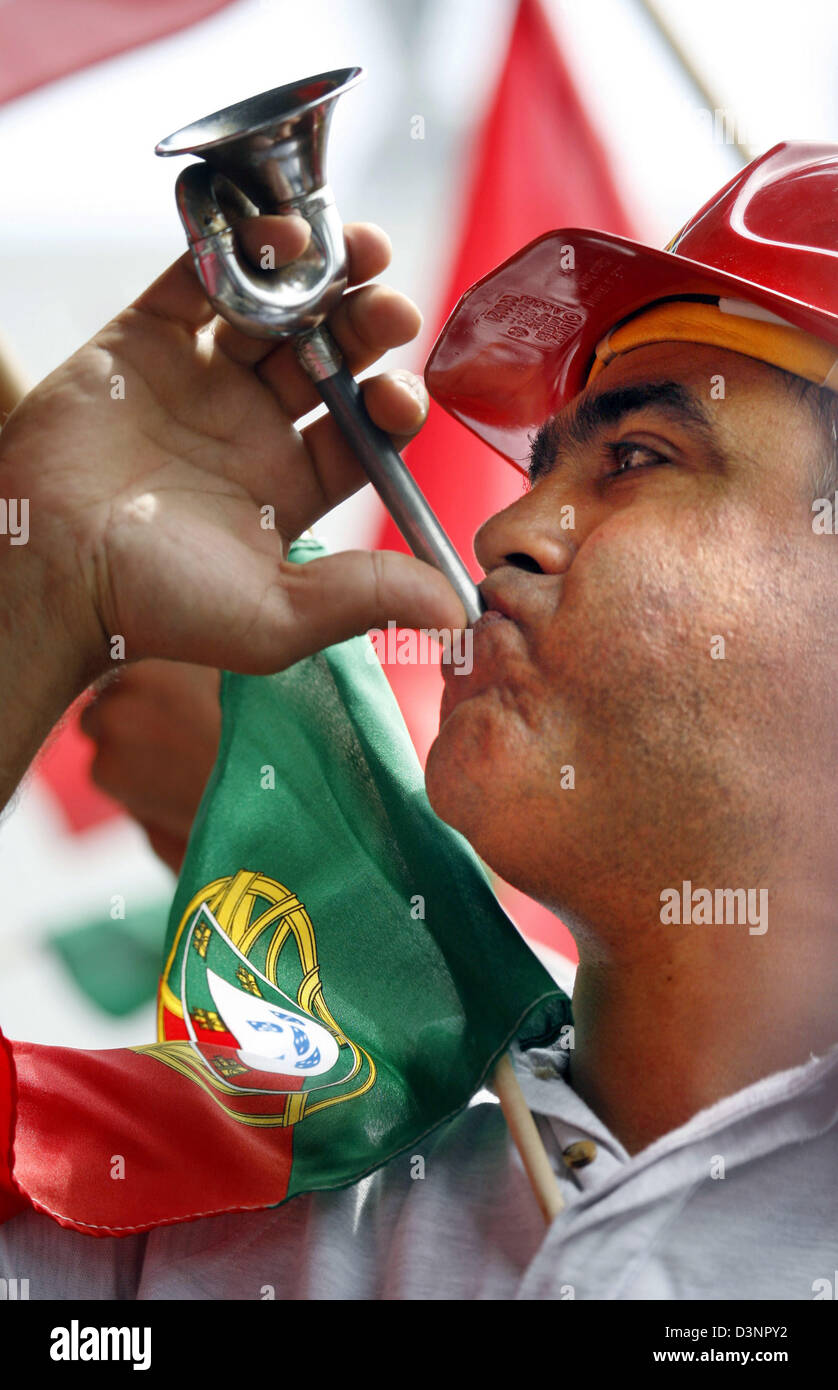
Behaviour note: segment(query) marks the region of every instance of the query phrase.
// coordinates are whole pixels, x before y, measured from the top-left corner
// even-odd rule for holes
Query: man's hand
[[[175,873],[179,872],[194,817],[217,754],[220,732],[219,673],[210,668],[158,660],[149,660],[125,667],[116,680],[107,683],[82,713],[81,726],[94,742],[96,751],[91,771],[94,782],[123,805],[146,833],[153,850]]]
[[[318,393],[297,362],[293,346],[250,339],[214,317],[186,254],[137,300],[36,388],[13,413],[0,436],[0,497],[30,499],[30,540],[27,546],[2,548],[0,623],[7,673],[1,693],[5,728],[0,794],[9,792],[53,722],[83,687],[110,667],[123,639],[125,660],[154,656],[255,673],[281,669],[317,649],[393,619],[407,626],[462,626],[466,616],[449,582],[428,564],[393,552],[347,552],[298,566],[286,560],[288,543],[366,481],[329,415],[298,431],[294,423],[319,403]],[[421,317],[408,299],[379,285],[347,291],[328,322],[351,370],[359,372],[418,332]],[[392,372],[365,383],[365,398],[372,417],[401,447],[423,422],[428,404],[419,378]],[[295,218],[254,218],[240,225],[240,241],[255,264],[264,245],[273,245],[278,263],[296,258],[308,241],[308,226]],[[361,223],[346,229],[350,283],[356,286],[384,269],[390,246],[382,231]]]

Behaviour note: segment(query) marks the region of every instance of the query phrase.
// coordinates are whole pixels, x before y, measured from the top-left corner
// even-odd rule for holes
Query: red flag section
[[[231,0],[6,0],[0,6],[0,101],[8,101],[36,88],[115,55],[195,24],[229,4]]]
[[[520,0],[497,90],[471,158],[473,171],[459,248],[443,300],[439,329],[466,288],[536,236],[563,225],[593,227],[628,236],[636,234],[617,192],[602,145],[591,124],[539,0]],[[405,456],[413,473],[475,579],[483,578],[473,553],[472,538],[483,521],[521,496],[522,478],[514,468],[432,403],[428,422]],[[442,684],[438,666],[384,665],[423,763],[437,730]],[[575,959],[573,940],[553,914],[498,882],[499,897],[526,934]],[[374,544],[379,548],[407,550],[405,543],[388,515]]]
[[[12,1179],[12,1169],[15,1119],[14,1092],[14,1070],[12,1056],[4,1038],[0,1033],[0,1224],[15,1215],[27,1205],[27,1201]]]
[[[141,1048],[88,1051],[5,1040],[0,1036],[0,1222],[29,1206],[46,1213],[62,1225],[93,1235],[125,1235],[157,1226],[235,1210],[257,1210],[281,1202],[287,1194],[293,1155],[293,1127],[282,1122],[290,1091],[300,1089],[300,1077],[259,1078],[269,1084],[238,1095],[216,1076],[243,1070],[234,1048],[218,1043],[200,1047],[177,1041]]]

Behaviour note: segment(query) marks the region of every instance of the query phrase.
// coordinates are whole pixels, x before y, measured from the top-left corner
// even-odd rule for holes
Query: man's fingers
[[[187,844],[187,837],[170,834],[150,825],[142,824],[152,850],[167,866],[175,875],[179,874],[185,855]]]
[[[155,280],[134,302],[131,307],[177,323],[192,331],[197,331],[211,322],[215,315],[194,268],[191,251],[187,251]],[[236,225],[236,234],[246,254],[255,267],[259,267],[264,246],[273,247],[277,266],[297,258],[308,244],[310,229],[300,216],[293,214],[286,216],[243,219]],[[391,249],[386,233],[373,224],[348,224],[344,231],[347,247],[349,285],[358,285],[378,274],[389,264]],[[270,341],[250,339],[221,320],[216,336],[222,349],[236,361],[257,362],[274,348]]]
[[[345,440],[332,416],[326,413],[300,432],[305,451],[300,466],[287,469],[277,481],[275,504],[287,534],[300,534],[365,484],[367,477],[354,452]],[[421,378],[403,368],[364,380],[361,385],[364,400],[373,422],[390,435],[397,450],[401,450],[422,427],[428,412],[428,394]]]
[[[311,227],[300,214],[293,213],[279,216],[259,216],[239,219],[234,228],[241,248],[254,268],[269,269],[271,258],[277,267],[294,260],[305,252],[311,237]],[[391,241],[382,229],[371,223],[353,223],[344,227],[347,261],[347,282],[350,287],[360,285],[380,274],[389,265],[392,253]]]
[[[215,316],[215,311],[209,302],[195,270],[191,251],[187,251],[135,300],[131,307],[177,323],[193,332],[205,327]],[[288,217],[251,219],[253,226],[238,225],[237,233],[250,259],[258,266],[261,244],[273,246],[278,264],[295,259],[305,250],[311,230],[301,217],[293,215]],[[261,355],[271,350],[273,344],[261,342]]]
[[[236,234],[243,250],[255,269],[268,269],[272,258],[277,268],[299,257],[310,241],[310,226],[296,214],[282,217],[258,217],[241,219],[236,225]],[[347,254],[347,273],[349,286],[359,285],[379,274],[388,266],[391,256],[390,240],[382,230],[373,224],[358,223],[347,225],[344,230]],[[251,338],[220,318],[215,327],[215,343],[230,359],[240,364],[253,365],[261,361],[277,348],[277,344],[268,340]],[[296,367],[296,359],[292,350],[289,357]]]
[[[236,224],[235,231],[240,255],[253,266],[255,273],[278,269],[300,257],[305,251],[311,239],[311,226],[298,214],[283,216],[263,216],[240,219]],[[254,366],[275,349],[277,340],[250,337],[219,317],[214,327],[214,340],[219,349],[232,361],[242,365]]]
[[[154,657],[253,674],[277,672],[314,652],[393,621],[405,627],[462,628],[467,623],[463,606],[447,579],[430,565],[411,556],[394,552],[349,551],[299,564],[280,557],[281,552],[258,554],[246,540],[209,526],[195,536],[190,550],[172,550],[153,603],[135,613],[134,647],[137,657]],[[158,775],[150,781],[164,783],[171,811],[182,808],[196,780],[185,772],[198,761],[204,778],[212,762],[202,739],[194,750],[190,717],[171,728],[171,721],[145,717],[144,734],[155,723],[157,731],[150,741],[134,739],[141,717],[122,706],[135,728],[118,740],[99,736],[99,778],[116,790],[118,778],[127,778],[135,816],[174,832],[156,804],[161,790],[149,791],[148,747],[152,745]],[[206,562],[196,586],[194,565],[196,554]],[[118,766],[109,762],[107,753],[122,743]],[[141,761],[129,763],[139,753]]]
[[[423,378],[406,369],[398,368],[367,379],[362,384],[362,391],[367,409],[372,419],[379,427],[399,439],[397,447],[401,448],[421,427],[427,416],[429,405],[429,397]]]
[[[259,621],[249,629],[246,649],[225,653],[227,667],[256,673],[280,670],[317,651],[374,628],[386,627],[390,619],[407,628],[461,628],[466,626],[466,613],[452,586],[441,573],[417,558],[390,551],[348,551],[300,564],[285,560],[277,567],[276,578],[261,604]]]
[[[189,721],[189,745],[193,745],[198,731],[209,730],[216,743],[220,728],[219,689],[220,679],[218,671],[181,662],[146,659],[108,675],[94,690],[94,696],[83,708],[80,719],[82,731],[93,739],[117,736],[139,742],[147,738],[149,720]]]
[[[374,363],[388,350],[407,344],[415,338],[422,325],[422,314],[410,299],[387,286],[373,285],[345,294],[328,321],[328,327],[341,349],[346,365],[355,376]],[[259,363],[257,374],[274,392],[285,414],[292,420],[298,419],[316,407],[321,399],[314,384],[299,364],[293,345],[288,343],[279,346]]]
[[[191,252],[187,251],[147,288],[133,303],[129,308],[147,313],[179,325],[194,333],[213,320],[215,312],[208,300],[194,270]]]
[[[110,795],[122,802],[137,820],[154,823],[175,834],[187,833],[216,756],[220,729],[220,714],[201,728],[200,711],[188,718],[182,710],[175,720],[163,707],[152,706],[140,691],[103,697],[97,715],[91,715],[83,729],[97,744],[91,771],[94,782]]]
[[[305,251],[311,239],[311,227],[298,213],[282,216],[261,216],[241,219],[236,223],[235,232],[238,243],[246,258],[254,268],[268,270],[277,268],[300,257]]]
[[[348,285],[353,286],[360,285],[380,274],[389,266],[392,256],[392,245],[389,238],[382,228],[372,223],[352,223],[345,226],[344,231],[347,253]]]

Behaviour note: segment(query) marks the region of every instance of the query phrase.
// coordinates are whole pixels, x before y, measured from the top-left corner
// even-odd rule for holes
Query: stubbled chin
[[[449,712],[449,696],[447,687],[443,687],[439,715],[439,729],[444,724]]]
[[[460,704],[452,704],[449,714],[446,709],[444,696],[440,712],[440,728],[428,752],[425,771],[426,790],[432,808],[439,817],[460,830],[455,818],[458,807],[471,784],[470,769],[474,770],[478,761],[469,754],[458,735],[458,713],[461,708]]]
[[[445,738],[445,732],[441,728],[431,745],[427,755],[425,771],[425,782],[426,790],[432,809],[444,820],[445,789],[447,780],[445,768],[445,753],[440,744]],[[441,726],[444,721],[441,711]]]

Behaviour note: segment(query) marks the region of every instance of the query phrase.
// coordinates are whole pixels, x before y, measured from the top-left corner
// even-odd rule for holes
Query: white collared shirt
[[[204,1219],[132,1237],[97,1239],[61,1229],[47,1216],[28,1211],[0,1227],[0,1276],[29,1279],[29,1297],[40,1298],[239,1299],[815,1299],[838,1277],[838,1047],[795,1068],[768,1076],[698,1114],[632,1157],[564,1080],[568,1054],[559,1046],[512,1054],[515,1068],[560,1182],[566,1206],[546,1229],[498,1104],[489,1092],[480,1092],[463,1112],[416,1147],[348,1189],[298,1196],[284,1207]]]

